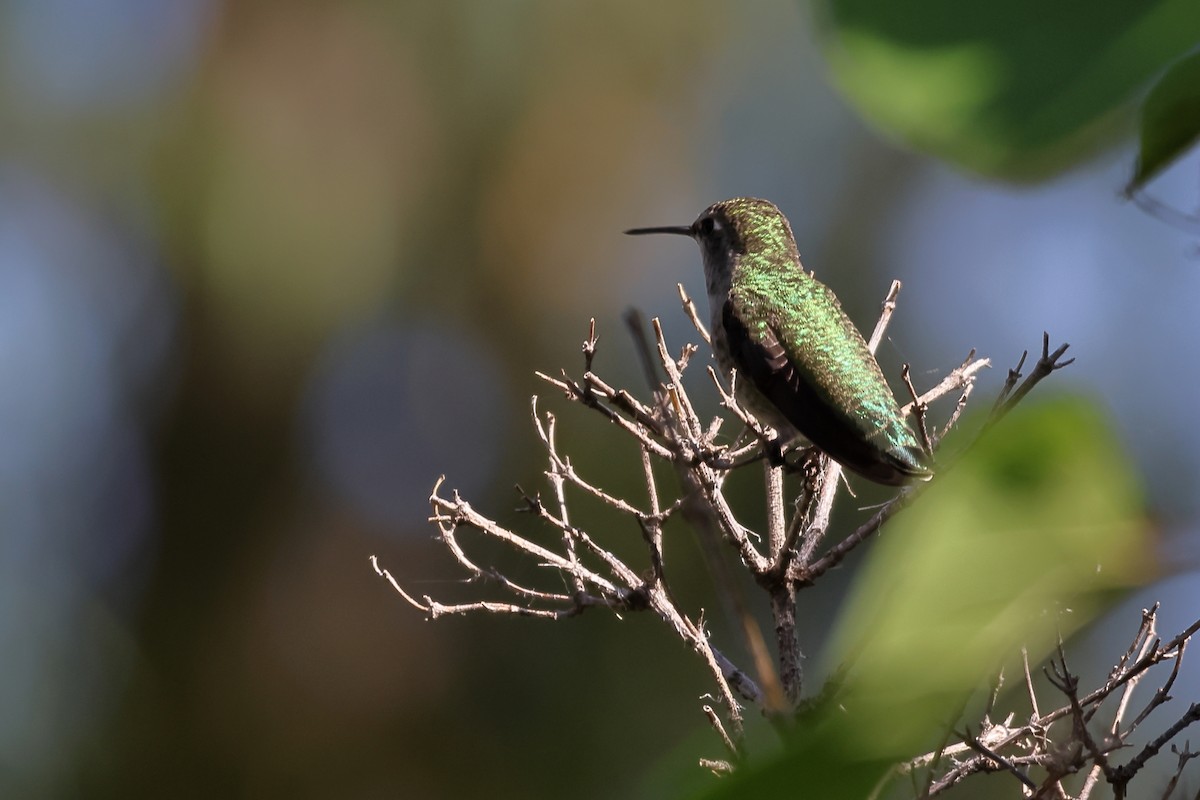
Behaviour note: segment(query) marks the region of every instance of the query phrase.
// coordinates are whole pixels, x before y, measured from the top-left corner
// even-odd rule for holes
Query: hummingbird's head
[[[685,235],[695,239],[701,248],[710,295],[720,295],[727,291],[732,274],[746,254],[787,259],[788,263],[798,263],[799,259],[790,225],[778,208],[769,201],[755,198],[733,198],[709,206],[690,226],[669,226],[632,229],[625,232],[631,235],[662,233]]]

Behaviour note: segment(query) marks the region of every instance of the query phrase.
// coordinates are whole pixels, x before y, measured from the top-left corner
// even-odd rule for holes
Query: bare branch
[[[968,731],[963,738],[964,742],[973,750],[1007,770],[1030,789],[1035,791],[1039,788],[1033,781],[1010,760],[996,753]]]
[[[982,370],[991,366],[990,359],[984,358],[974,359],[975,352],[973,349],[964,362],[949,373],[934,387],[920,395],[917,399],[917,403],[927,405],[954,391],[961,389],[967,389],[973,385],[973,381]],[[911,402],[901,406],[901,414],[908,415],[914,412],[914,403]]]
[[[551,465],[546,474],[554,490],[560,516],[564,523],[568,525],[568,509],[564,492],[565,475],[570,467],[558,456],[555,440],[555,417],[547,411],[544,425],[539,417],[537,409],[537,398],[535,394],[531,402],[531,411],[536,429],[548,453]],[[563,531],[563,542],[567,557],[573,564],[578,562],[575,540],[567,531]],[[594,318],[591,322],[589,338],[584,344],[582,349],[589,364],[593,358],[596,341]],[[575,574],[570,576],[575,595],[582,595],[585,590],[582,580]]]
[[[735,397],[736,373],[732,376],[733,384],[728,391],[724,387],[714,368],[710,366],[708,370],[709,375],[721,398],[721,405],[733,413],[743,425],[747,429],[752,433],[757,443],[738,452],[745,452],[747,456],[754,452],[759,446],[768,447],[772,444],[772,440],[761,423],[742,408]],[[756,460],[763,455],[760,449],[752,458],[746,457],[744,461],[736,460],[732,455],[728,456],[724,467],[730,469],[752,460]]]
[[[840,563],[849,553],[876,533],[885,522],[912,502],[922,492],[922,487],[914,486],[905,490],[880,508],[874,516],[844,539],[839,542],[817,560],[808,565],[798,562],[793,567],[791,578],[800,586],[808,586],[820,576]]]
[[[1167,681],[1157,689],[1151,700],[1132,722],[1125,733],[1132,733],[1152,711],[1169,699],[1169,692],[1177,677],[1183,658],[1186,642],[1180,645],[1179,653],[1173,660],[1172,670]],[[1156,629],[1156,614],[1148,614],[1143,613],[1143,622],[1134,640],[1135,644],[1140,639],[1142,643],[1138,653],[1138,659],[1145,657],[1157,643]],[[1115,736],[1120,732],[1120,722],[1124,717],[1136,686],[1144,677],[1144,673],[1130,679],[1123,688],[1120,701],[1111,728],[1111,734]],[[1122,659],[1121,664],[1127,663],[1128,653]]]
[[[646,519],[658,512],[643,512],[622,499],[611,494],[590,483],[581,477],[570,462],[560,456],[553,439],[555,417],[547,411],[544,422],[537,414],[537,395],[532,397],[532,408],[535,428],[539,438],[546,448],[551,464],[551,469],[546,473],[554,488],[561,515],[566,520],[565,501],[563,490],[564,481],[570,480],[571,484],[593,496],[620,512],[639,519]],[[645,443],[640,443],[643,451],[649,450]]]
[[[702,758],[697,761],[701,767],[710,771],[716,776],[720,777],[734,773],[734,765],[728,762],[720,760]]]
[[[868,342],[868,348],[873,355],[876,351],[886,332],[896,308],[896,301],[903,284],[898,280],[893,280],[881,306],[881,313],[876,325]]]
[[[1033,680],[1030,669],[1028,653],[1027,648],[1023,646],[1021,649],[1026,690],[1034,718],[1040,717],[1040,713],[1036,694],[1033,684]]]
[[[370,559],[371,564],[377,575],[383,577],[391,584],[395,591],[401,595],[405,601],[419,610],[425,613],[430,613],[432,602],[429,598],[425,598],[426,602],[422,603],[404,590],[389,571],[380,567],[377,556],[371,554]]]
[[[1001,409],[1022,376],[1021,371],[1028,356],[1028,350],[1022,352],[1022,354],[1015,368],[1010,368],[1007,375],[1005,382],[1000,391],[993,406],[992,415],[994,417],[999,414]]]
[[[1051,353],[1049,349],[1049,333],[1043,333],[1042,355],[1027,378],[998,405],[993,418],[993,422],[1003,417],[1018,403],[1042,380],[1054,372],[1067,366],[1074,362],[1074,358],[1060,361],[1070,344],[1064,343]],[[1020,376],[1019,370],[1024,361],[1024,355],[1015,372],[1010,372],[1010,380],[1006,387],[1015,382]]]
[[[677,283],[676,286],[685,313],[705,343],[711,346],[711,337],[708,331],[700,319],[695,304],[685,290],[682,283]]]
[[[928,411],[928,404],[922,402],[911,380],[910,367],[907,363],[902,366],[901,371],[902,379],[912,398],[911,412],[916,422],[923,448],[925,453],[932,454],[933,446],[926,424],[926,415]]]
[[[431,520],[444,547],[472,583],[484,584],[504,597],[452,604],[412,595],[372,556],[372,566],[406,602],[430,618],[477,613],[556,620],[573,617],[596,605],[614,612],[651,611],[698,656],[711,677],[716,702],[702,707],[730,759],[701,762],[715,771],[732,771],[745,757],[743,702],[756,707],[784,729],[803,705],[803,656],[796,628],[798,588],[809,586],[882,528],[884,523],[920,496],[921,487],[904,488],[850,534],[822,552],[843,474],[841,466],[813,448],[784,463],[782,442],[737,400],[737,374],[730,375],[728,390],[714,368],[707,370],[726,413],[704,424],[683,378],[698,349],[693,343],[670,347],[657,317],[646,326],[637,310],[625,314],[650,391],[646,400],[594,373],[599,341],[595,319],[591,319],[581,349],[584,370],[580,376],[536,374],[572,403],[597,412],[635,445],[646,497],[637,499],[584,476],[556,438],[557,418],[530,399],[534,429],[546,456],[546,501],[517,487],[539,533],[522,533],[478,512],[456,492],[442,496],[443,475],[430,495]],[[1082,697],[1071,682],[1067,705],[1044,716],[1039,713],[1027,657],[1024,670],[1032,711],[1028,725],[983,721],[978,734],[950,743],[951,726],[940,748],[919,765],[929,771],[921,796],[931,796],[977,771],[1008,770],[1032,793],[1037,787],[1027,773],[1032,766],[1044,767],[1053,777],[1044,785],[1066,797],[1057,780],[1088,761],[1105,766],[1104,776],[1116,775],[1104,759],[1157,707],[1167,701],[1188,636],[1159,647],[1151,624],[1102,688]],[[691,614],[673,595],[663,527],[677,512],[694,528],[712,572],[716,592],[753,665],[754,678],[718,649],[705,626],[703,610]],[[912,402],[904,406],[929,453],[963,413],[978,373],[990,363],[973,352],[924,395],[917,392],[907,364],[901,373]],[[766,541],[739,521],[723,492],[728,475],[765,457]],[[1010,375],[991,422],[1002,416],[1043,378],[1072,362],[1062,360],[1066,344],[1051,353],[1046,335],[1040,360],[1022,384],[1019,365]],[[766,592],[775,624],[775,660],[735,576],[727,548],[731,546],[750,576]],[[557,580],[550,590],[489,565],[474,550],[480,541],[495,543]],[[1121,727],[1137,677],[1161,661],[1174,658],[1174,671],[1126,731]],[[1117,691],[1124,694],[1107,739],[1088,740],[1087,721]],[[868,344],[873,354],[886,335],[902,285],[892,282]],[[1074,723],[1076,750],[1050,751],[1049,729],[1055,720],[1069,716]],[[607,543],[610,536],[635,528],[646,555],[620,558]],[[940,430],[928,416],[929,403],[953,392],[959,395],[952,414]],[[680,493],[674,501],[662,497],[655,470],[668,463],[679,478]],[[711,345],[711,335],[681,284],[677,289],[684,313],[703,340]],[[724,421],[738,420],[753,436],[739,435],[732,444],[717,443]],[[601,526],[570,507],[584,501],[620,523]],[[789,498],[787,476],[801,470],[803,480],[797,494]],[[1168,732],[1173,736],[1191,723],[1185,716]]]
[[[767,491],[767,512],[768,548],[769,558],[773,561],[778,560],[784,546],[786,529],[784,516],[783,477],[783,471],[781,466],[774,466],[764,460],[764,479]]]
[[[1040,797],[1068,797],[1059,779],[1087,768],[1089,774],[1075,798],[1087,800],[1102,780],[1110,785],[1118,798],[1126,797],[1126,786],[1138,772],[1176,736],[1200,719],[1200,704],[1194,704],[1160,736],[1145,745],[1126,765],[1113,766],[1112,753],[1129,746],[1129,737],[1135,726],[1120,728],[1132,684],[1153,665],[1173,659],[1172,671],[1143,714],[1169,700],[1168,691],[1178,671],[1179,657],[1190,638],[1200,627],[1200,619],[1166,645],[1159,645],[1154,636],[1154,610],[1145,611],[1133,642],[1102,687],[1081,696],[1078,679],[1068,667],[1061,647],[1046,669],[1046,679],[1068,699],[1064,706],[1048,714],[1040,715],[1027,655],[1023,659],[1026,690],[1033,713],[1028,724],[1014,728],[983,721],[979,738],[989,753],[988,759],[979,758],[953,762],[938,778],[932,773],[927,794],[930,798],[978,771],[989,771],[992,755],[1002,757],[1015,767],[1035,764],[1045,769],[1048,777],[1031,796]],[[953,758],[967,748],[983,754],[965,735],[961,741],[907,763],[901,770],[932,769],[941,752]],[[1104,738],[1094,738],[1087,724],[1108,698],[1117,698],[1118,708]],[[1051,738],[1052,725],[1067,716],[1071,721],[1070,729]],[[1185,744],[1181,765],[1191,759]],[[1172,745],[1172,752],[1182,753]]]
[[[968,400],[974,388],[974,380],[969,378],[963,388],[954,410],[951,415],[938,434],[934,443],[934,448],[941,441],[958,422],[966,406]],[[970,356],[968,356],[968,362],[973,356],[974,350]]]
[[[728,734],[720,718],[711,705],[704,704],[702,710],[717,733],[730,756],[736,761],[741,759],[743,755]]]
[[[1127,764],[1115,771],[1115,775],[1110,781],[1115,786],[1119,785],[1123,786],[1144,767],[1147,762],[1154,756],[1172,739],[1189,726],[1200,720],[1200,703],[1192,703],[1184,714],[1171,726],[1158,737],[1148,744]]]
[[[585,376],[586,385],[582,386],[571,380],[554,378],[542,372],[534,372],[537,377],[562,390],[567,398],[599,412],[625,432],[631,435],[661,458],[670,459],[674,457],[672,451],[655,440],[651,434],[661,436],[661,427],[649,409],[639,403],[626,393],[616,392],[594,376]],[[627,418],[604,403],[611,402],[631,417]]]
[[[1176,769],[1170,780],[1161,795],[1162,800],[1167,800],[1172,797],[1187,764],[1190,760],[1200,755],[1200,753],[1190,751],[1186,742],[1184,748],[1181,750],[1172,745],[1171,752],[1177,756],[1177,762]]]

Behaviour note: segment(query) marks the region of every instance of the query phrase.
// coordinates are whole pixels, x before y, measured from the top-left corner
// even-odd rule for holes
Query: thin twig
[[[847,537],[840,541],[819,558],[807,565],[798,560],[793,566],[790,577],[799,586],[809,586],[820,576],[840,563],[849,553],[876,533],[885,522],[912,502],[923,490],[923,486],[913,486],[883,505],[871,519],[861,525]]]
[[[1184,714],[1171,726],[1158,737],[1149,743],[1127,764],[1116,770],[1116,775],[1109,781],[1114,785],[1124,785],[1143,768],[1150,758],[1154,757],[1168,742],[1188,727],[1200,720],[1200,703],[1192,703]]]
[[[535,426],[548,454],[550,461],[550,469],[545,473],[554,491],[559,511],[559,515],[565,524],[569,524],[569,513],[565,496],[565,474],[570,466],[558,456],[555,440],[555,416],[547,411],[544,424],[538,416],[536,394],[531,400],[531,410]],[[564,530],[562,537],[567,557],[571,562],[578,563],[578,558],[574,538]],[[595,339],[594,319],[591,326],[589,339],[584,343],[583,350],[586,359],[589,363],[594,355]],[[585,590],[584,584],[576,573],[570,575],[575,595],[582,595]]]
[[[992,365],[989,358],[974,359],[974,350],[965,362],[950,372],[937,385],[920,395],[917,399],[917,403],[928,405],[951,392],[971,386],[978,373]],[[906,416],[913,412],[914,403],[910,402],[900,406],[901,413]]]
[[[1022,376],[1022,370],[1028,356],[1028,350],[1024,350],[1016,366],[1009,369],[1004,383],[993,405],[992,412],[993,417],[997,415]]]
[[[868,348],[873,355],[876,351],[886,332],[896,308],[896,301],[902,288],[902,283],[898,280],[893,280],[881,305],[881,313],[876,325],[868,342]]]
[[[1026,689],[1033,717],[1038,718],[1040,714],[1037,696],[1033,684],[1033,680],[1030,668],[1028,652],[1027,647],[1022,646],[1021,650]]]
[[[702,706],[702,710],[708,719],[711,725],[717,733],[729,754],[736,761],[740,760],[743,756],[727,732],[720,718],[711,705],[706,704]]]
[[[910,372],[910,365],[906,363],[902,367],[901,373],[902,379],[912,398],[911,413],[917,423],[917,427],[925,454],[933,454],[933,444],[930,438],[926,422],[926,416],[928,409],[928,405],[922,402],[912,382]]]
[[[964,742],[971,748],[1010,772],[1031,790],[1037,790],[1037,785],[1009,759],[997,753],[985,745],[976,737],[968,732],[962,736]]]
[[[966,406],[968,400],[974,388],[974,382],[969,380],[963,388],[954,410],[949,418],[938,434],[934,443],[935,448],[940,442],[958,422]]]
[[[696,306],[685,290],[682,283],[677,283],[676,288],[684,309],[685,313],[705,343],[711,346],[711,338],[710,334],[701,320],[697,312]]]
[[[1050,353],[1049,348],[1049,333],[1044,331],[1043,338],[1042,355],[1027,378],[1018,386],[997,407],[991,422],[997,421],[1005,415],[1031,391],[1034,386],[1052,373],[1073,363],[1075,358],[1059,361],[1069,347],[1066,342]],[[1015,375],[1010,371],[1010,382],[1014,382],[1020,375],[1019,370],[1024,361],[1024,354]]]

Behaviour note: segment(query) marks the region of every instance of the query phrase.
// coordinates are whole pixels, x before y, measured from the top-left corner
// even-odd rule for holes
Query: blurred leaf
[[[1186,151],[1200,138],[1200,52],[1196,52],[1173,65],[1151,89],[1141,109],[1139,158],[1134,176],[1127,188],[1127,192],[1139,188]]]
[[[980,680],[1026,644],[1036,661],[1054,645],[1057,630],[1065,636],[1094,617],[1113,590],[1134,586],[1149,573],[1150,559],[1140,495],[1126,457],[1109,427],[1092,405],[1078,400],[1063,400],[1018,408],[886,530],[874,546],[834,637],[832,663],[853,659],[856,693],[893,705],[912,705],[907,714],[890,720],[887,751],[915,741],[950,709],[945,703],[980,685]]]
[[[854,732],[833,718],[827,717],[782,757],[765,764],[738,772],[734,777],[721,780],[714,791],[704,796],[711,800],[740,800],[744,798],[819,798],[823,800],[864,800],[894,763],[887,759],[857,759],[854,739],[845,738]]]
[[[1149,576],[1150,550],[1137,482],[1107,422],[1091,404],[1074,398],[1018,408],[880,533],[836,628],[825,660],[828,666],[849,665],[848,682],[833,704],[801,721],[799,736],[783,756],[724,783],[710,797],[793,796],[804,786],[805,796],[861,798],[895,764],[929,749],[970,692],[986,687],[990,675],[1027,645],[1033,661],[1050,651],[1059,630],[1065,636],[1093,618],[1116,591],[1137,584]]]
[[[916,148],[976,172],[1011,179],[1040,178],[1066,169],[1092,154],[1112,134],[1105,123],[1151,77],[1200,41],[1200,6],[1192,0],[1150,0],[1146,2],[1100,3],[1072,0],[1049,4],[1032,0],[964,4],[955,0],[826,0],[825,50],[839,85],[860,112],[874,124]]]

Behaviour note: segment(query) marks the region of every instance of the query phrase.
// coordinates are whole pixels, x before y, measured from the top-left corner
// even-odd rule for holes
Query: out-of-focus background
[[[628,487],[633,453],[609,446],[609,429],[559,401],[531,373],[580,368],[579,346],[594,316],[602,339],[596,367],[612,381],[643,386],[620,315],[630,305],[661,318],[678,343],[689,334],[673,285],[703,296],[698,253],[688,241],[624,238],[627,226],[688,223],[709,203],[738,194],[771,198],[790,216],[807,266],[833,287],[857,323],[868,329],[892,277],[905,286],[882,360],[890,376],[910,361],[918,386],[930,386],[974,347],[996,363],[976,392],[987,404],[1022,350],[1039,348],[1043,329],[1079,358],[1053,385],[1089,395],[1111,416],[1145,485],[1174,574],[1113,610],[1125,636],[1140,605],[1162,598],[1167,632],[1196,609],[1192,539],[1200,510],[1196,306],[1200,285],[1196,240],[1118,198],[1134,162],[1130,106],[1099,117],[1082,146],[1010,184],[983,180],[867,127],[836,86],[848,52],[817,44],[821,11],[800,3],[290,2],[10,0],[0,7],[0,788],[4,796],[576,797],[657,796],[700,772],[690,765],[713,745],[695,699],[708,688],[702,668],[653,619],[592,613],[565,623],[483,618],[426,622],[370,570],[371,553],[419,595],[479,597],[433,540],[426,498],[440,473],[478,507],[512,521],[516,483],[537,487],[543,467],[527,413],[532,393],[560,414],[561,433],[598,480]],[[1195,162],[1169,171],[1154,188],[1182,205],[1195,202]],[[684,529],[675,558],[699,598],[708,580]],[[933,74],[985,68],[967,56],[928,62]],[[1003,171],[998,155],[981,153],[980,172]],[[805,630],[816,648],[824,621],[814,613]]]

